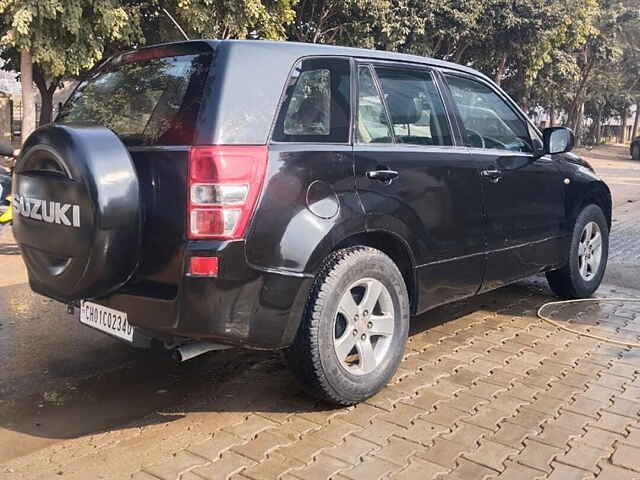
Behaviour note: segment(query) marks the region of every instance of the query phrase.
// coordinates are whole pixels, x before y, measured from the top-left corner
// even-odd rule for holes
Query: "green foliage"
[[[153,11],[165,7],[192,38],[238,38],[242,39],[254,35],[260,38],[277,40],[285,38],[285,26],[294,19],[293,5],[296,0],[177,0],[165,1],[160,0],[148,2],[148,10]]]
[[[139,18],[139,10],[137,6],[128,5],[116,0],[0,0],[0,44],[3,48],[3,56],[11,58],[16,56],[19,50],[26,49],[31,52],[33,60],[46,74],[50,78],[68,76],[75,76],[92,67],[103,58],[106,48],[111,44],[119,46],[135,44],[142,40]]]
[[[39,90],[55,88],[60,78],[80,76],[112,51],[144,44],[178,40],[182,38],[163,10],[170,12],[191,38],[248,38],[281,39],[376,48],[436,57],[469,65],[482,71],[502,85],[513,97],[526,107],[541,106],[567,112],[571,124],[578,127],[583,111],[591,118],[610,112],[621,112],[640,97],[640,6],[637,0],[0,0],[0,53],[7,61],[5,68],[16,68],[18,50],[28,48],[33,56],[36,78],[45,77],[49,81],[38,84]]]

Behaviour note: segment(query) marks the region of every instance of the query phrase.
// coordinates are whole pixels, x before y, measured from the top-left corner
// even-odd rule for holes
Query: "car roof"
[[[196,43],[208,43],[214,48],[227,48],[231,51],[241,49],[245,54],[247,50],[277,50],[281,54],[285,53],[296,59],[307,56],[341,56],[363,58],[375,60],[394,61],[426,65],[464,72],[491,81],[486,75],[472,68],[454,63],[429,57],[380,50],[350,47],[288,41],[256,40],[231,40],[201,39],[150,45],[141,48],[154,48],[162,46]]]
[[[491,83],[490,79],[471,68],[440,60],[419,56],[367,49],[282,41],[248,40],[190,40],[148,46],[120,54],[114,58],[150,49],[165,48],[168,54],[179,51],[192,52],[211,50],[214,54],[215,68],[208,73],[207,85],[203,93],[194,141],[193,145],[230,145],[234,144],[255,145],[264,145],[268,140],[275,113],[278,109],[287,81],[296,62],[304,57],[337,57],[400,62],[407,64],[430,66],[436,68],[444,68],[473,75]]]

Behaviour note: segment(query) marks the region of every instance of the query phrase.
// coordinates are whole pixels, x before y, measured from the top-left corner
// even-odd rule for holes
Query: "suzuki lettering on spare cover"
[[[26,197],[16,193],[13,203],[14,216],[19,215],[48,223],[52,223],[79,228],[80,226],[80,209],[79,205],[58,202]]]

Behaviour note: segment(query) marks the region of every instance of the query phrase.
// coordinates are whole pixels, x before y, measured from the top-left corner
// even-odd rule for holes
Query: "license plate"
[[[80,311],[80,322],[86,325],[127,341],[133,343],[133,332],[134,328],[127,322],[127,314],[92,302],[82,301]]]

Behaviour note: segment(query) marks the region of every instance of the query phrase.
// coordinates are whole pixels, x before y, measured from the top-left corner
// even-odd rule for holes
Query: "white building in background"
[[[11,129],[14,137],[19,136],[20,125],[22,116],[21,101],[21,88],[17,73],[0,69],[0,93],[8,95],[11,100],[12,108],[13,125]],[[65,81],[63,88],[58,89],[54,95],[53,102],[53,115],[54,119],[58,111],[58,105],[66,100],[72,91],[77,82],[75,81]],[[34,84],[34,91],[36,94],[36,121],[39,120],[40,107],[41,103],[39,97],[38,91]],[[6,135],[7,132],[0,132],[0,135]]]
[[[601,141],[609,143],[616,143],[620,141],[620,135],[623,123],[621,116],[616,115],[603,120],[601,127]],[[550,119],[549,112],[541,107],[536,107],[535,110],[528,112],[530,120],[542,129],[550,126]],[[623,143],[628,143],[632,140],[633,130],[636,112],[635,104],[630,107],[625,125],[624,139]],[[559,126],[566,125],[567,119],[567,114],[562,111],[555,111],[554,126]],[[584,118],[583,123],[583,131],[588,131],[592,125],[593,121],[589,118]],[[640,124],[635,135],[640,136]]]
[[[0,70],[0,91],[8,94],[13,97],[15,96],[19,96],[20,92],[20,85],[15,72],[11,72],[3,70]]]

